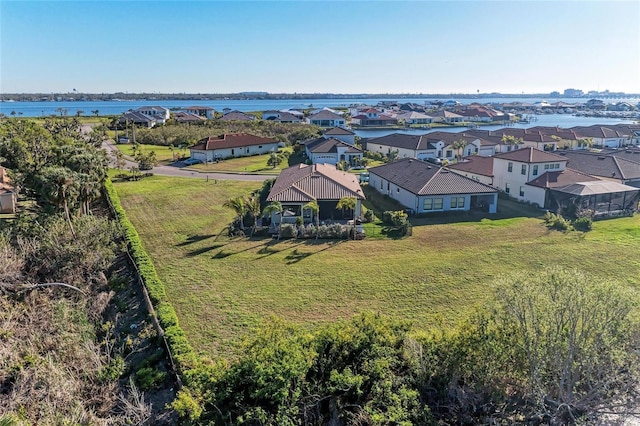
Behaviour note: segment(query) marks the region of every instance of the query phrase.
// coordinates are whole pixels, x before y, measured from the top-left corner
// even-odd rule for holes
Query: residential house
[[[578,139],[590,139],[593,143],[593,147],[606,148],[617,148],[625,146],[629,143],[628,135],[621,131],[616,130],[616,129],[598,125],[594,125],[590,126],[577,126],[570,129],[575,133],[575,134]]]
[[[369,173],[369,185],[382,194],[387,195],[417,214],[451,211],[466,211],[478,209],[493,213],[497,212],[497,189],[433,164],[412,158],[406,158],[394,162],[368,169]]]
[[[366,150],[379,153],[386,156],[393,151],[398,151],[398,158],[414,158],[423,160],[442,157],[442,153],[444,148],[444,142],[430,138],[430,134],[418,135],[412,135],[397,133],[381,137],[373,138],[364,141]]]
[[[135,112],[137,112],[153,118],[155,119],[157,124],[163,124],[170,119],[170,113],[169,109],[163,107],[157,106],[145,106],[136,109]]]
[[[443,146],[442,150],[437,153],[437,157],[452,161],[459,158],[476,154],[478,155],[481,143],[476,136],[469,135],[464,132],[455,133],[455,132],[436,131],[427,134],[428,139],[433,142],[437,143],[438,146]],[[466,144],[461,148],[454,148],[454,144],[459,141],[463,141]]]
[[[326,110],[322,110],[306,118],[307,123],[318,126],[323,127],[344,127],[346,124],[346,119],[342,115]]]
[[[398,113],[397,113],[395,117],[398,122],[403,122],[409,125],[431,124],[434,119],[430,116],[424,113],[415,111],[403,111]]]
[[[635,158],[633,153],[629,154],[625,152],[601,153],[578,151],[565,151],[560,154],[567,160],[570,167],[581,172],[606,180],[615,181],[627,185],[640,188],[640,159],[636,161],[623,157]],[[634,154],[640,156],[640,154]]]
[[[225,121],[252,121],[256,120],[256,117],[252,115],[236,110],[235,110],[225,113],[220,119],[220,120]]]
[[[321,164],[323,163],[335,165],[342,161],[346,161],[351,166],[359,165],[363,157],[363,152],[354,146],[332,137],[323,136],[319,138],[303,141],[301,144],[305,146],[305,152],[308,158],[315,164]]]
[[[185,110],[185,111],[192,114],[209,119],[213,119],[215,116],[215,109],[210,107],[202,106],[191,106],[183,109]]]
[[[207,118],[188,112],[179,111],[174,114],[173,118],[176,123],[181,123],[198,124],[203,123]]]
[[[522,140],[522,147],[531,147],[538,150],[545,151],[555,151],[557,148],[558,140],[549,135],[547,135],[537,131],[530,131],[529,129],[509,128],[503,128],[492,132],[492,133],[501,137],[510,136]]]
[[[585,107],[589,109],[602,110],[606,109],[606,105],[603,100],[595,99],[591,99],[586,102]]]
[[[557,212],[562,212],[567,206],[562,203],[558,203],[558,198],[553,196],[551,190],[562,192],[563,188],[573,185],[586,182],[599,181],[599,179],[593,176],[566,167],[564,170],[558,170],[548,171],[528,182],[526,190],[530,198],[543,201],[538,206]]]
[[[10,180],[4,167],[0,166],[0,213],[15,213],[16,210],[17,196],[15,189],[11,184]]]
[[[323,136],[328,137],[332,137],[336,139],[340,140],[350,145],[355,145],[355,141],[356,133],[348,129],[339,127],[335,127],[322,132]]]
[[[279,111],[272,110],[263,112],[262,117],[263,120],[272,121],[282,123],[302,123],[303,119],[302,117],[287,111]]]
[[[283,221],[283,223],[296,223],[298,217],[303,217],[303,223],[315,223],[315,219],[310,210],[302,208],[309,202],[315,200],[319,206],[319,221],[348,220],[361,215],[361,204],[365,197],[356,175],[337,170],[334,166],[327,164],[318,164],[308,165],[300,164],[281,171],[267,197],[268,202],[277,201],[281,203],[285,212],[282,217],[274,212],[271,216],[271,223],[276,225]],[[352,197],[356,200],[355,211],[344,211],[335,209],[341,198]]]
[[[427,114],[433,117],[433,122],[438,122],[455,123],[464,121],[464,117],[460,115],[450,111],[444,110],[439,110],[431,112],[427,112]]]
[[[557,206],[556,209],[563,211],[590,211],[593,217],[616,216],[627,215],[633,212],[637,212],[640,199],[640,189],[626,185],[610,181],[599,180],[595,181],[579,182],[567,186],[552,188],[549,191],[549,195],[550,205]]]
[[[359,111],[359,114],[351,117],[351,121],[352,125],[356,125],[365,127],[368,126],[383,126],[394,125],[398,123],[397,119],[390,116],[384,114],[380,111],[374,108],[370,108],[368,109]]]
[[[532,203],[542,207],[546,201],[539,191],[527,191],[527,183],[547,172],[565,170],[568,160],[562,156],[530,147],[526,147],[518,150],[498,154],[494,156],[493,166],[494,182],[493,186],[508,194],[515,199]]]
[[[448,167],[451,171],[462,175],[471,179],[482,183],[486,185],[493,186],[494,181],[493,168],[493,158],[488,156],[483,156],[478,155],[466,157],[461,161],[448,165]]]
[[[118,120],[118,125],[120,128],[132,125],[143,127],[151,128],[155,126],[158,122],[155,118],[142,113],[135,111],[131,110],[124,113]]]
[[[243,133],[235,133],[233,134],[224,134],[220,136],[213,136],[202,139],[194,146],[190,148],[191,158],[205,162],[210,162],[222,159],[232,158],[253,155],[264,154],[277,151],[279,147],[279,142],[274,139]]]

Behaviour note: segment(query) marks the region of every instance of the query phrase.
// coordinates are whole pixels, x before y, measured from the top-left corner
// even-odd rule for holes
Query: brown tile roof
[[[308,117],[309,120],[333,120],[340,119],[344,120],[344,117],[340,115],[327,110],[321,110],[321,111]]]
[[[597,176],[627,180],[640,178],[640,163],[612,155],[603,155],[596,153],[577,151],[566,151],[561,154],[568,162],[568,166],[582,172]]]
[[[580,182],[595,181],[600,179],[595,177],[567,167],[564,171],[553,171],[547,172],[527,183],[529,185],[544,188],[554,188],[569,185]]]
[[[465,157],[463,161],[448,165],[449,168],[472,173],[490,177],[493,177],[493,159],[494,158],[490,157],[476,156]]]
[[[174,114],[174,118],[176,122],[199,122],[206,121],[206,118],[200,116],[192,113],[186,112],[177,112]]]
[[[527,147],[504,153],[496,154],[494,158],[517,161],[527,163],[539,163],[559,161],[567,161],[565,157],[536,149],[531,147]]]
[[[408,158],[368,169],[370,174],[374,174],[416,195],[435,195],[491,193],[498,191],[494,188],[443,168],[420,160]]]
[[[604,126],[594,125],[589,127],[581,126],[577,126],[572,128],[572,129],[578,138],[584,138],[588,137],[605,139],[603,138],[621,138],[625,137],[625,134],[616,130]]]
[[[337,170],[334,165],[322,164],[306,165],[300,164],[295,166],[284,169],[276,180],[268,196],[266,201],[295,202],[308,202],[312,200],[338,200],[345,197],[355,197],[359,199],[366,199],[355,175]]]
[[[252,146],[266,144],[278,144],[277,140],[271,138],[261,137],[249,134],[241,133],[234,134],[226,134],[219,136],[212,136],[200,140],[198,144],[192,147],[193,150],[210,150],[230,148],[236,148],[248,146]]]

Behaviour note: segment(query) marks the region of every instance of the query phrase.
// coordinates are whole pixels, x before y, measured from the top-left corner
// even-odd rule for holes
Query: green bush
[[[587,232],[591,230],[592,230],[592,219],[589,217],[581,217],[574,220],[573,225],[574,228],[579,231]]]
[[[393,226],[406,226],[408,222],[408,215],[404,211],[398,210],[400,211],[387,211],[383,212],[383,222],[388,225]]]
[[[563,231],[568,231],[571,227],[571,223],[563,217],[561,215],[557,215],[551,212],[547,211],[545,215],[544,221],[546,225],[549,229],[553,229]]]
[[[375,220],[375,216],[373,210],[368,209],[366,210],[365,211],[363,217],[363,221],[367,223],[373,222]]]
[[[155,388],[161,384],[166,378],[166,373],[155,369],[150,367],[145,367],[138,370],[135,374],[135,379],[136,383],[141,390],[149,390]]]

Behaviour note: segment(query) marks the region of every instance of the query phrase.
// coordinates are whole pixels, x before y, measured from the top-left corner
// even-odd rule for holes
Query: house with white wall
[[[262,137],[244,133],[236,133],[234,134],[225,134],[218,136],[212,136],[202,139],[194,146],[190,148],[191,158],[205,162],[217,161],[215,160],[270,153],[277,151],[280,143],[276,139]]]
[[[518,200],[528,202],[543,207],[545,202],[544,195],[538,191],[532,191],[526,184],[547,172],[561,171],[565,169],[567,164],[567,159],[559,155],[535,149],[531,147],[527,147],[517,150],[498,154],[493,157],[493,166],[494,182],[493,186],[506,193],[510,196]]]
[[[397,161],[369,169],[369,186],[382,194],[387,195],[417,214],[423,214],[450,211],[462,211],[477,210],[492,213],[497,212],[498,192],[495,188],[453,172],[446,168],[412,158],[406,158]]]
[[[345,117],[339,114],[326,110],[322,110],[306,118],[307,123],[318,126],[323,127],[343,127],[346,125],[346,121]]]
[[[145,106],[136,109],[135,111],[137,112],[153,118],[158,124],[163,124],[170,119],[170,113],[169,109],[159,106]]]
[[[376,138],[372,138],[365,141],[366,146],[366,150],[379,153],[386,156],[393,151],[398,151],[398,158],[414,158],[424,160],[431,158],[437,158],[439,153],[441,154],[444,147],[444,142],[437,140],[429,139],[430,134],[420,135],[411,135],[398,133]]]
[[[340,127],[335,127],[322,132],[323,136],[327,138],[331,137],[337,139],[346,143],[350,145],[355,145],[355,139],[356,133],[348,129]]]
[[[213,119],[215,115],[215,109],[210,107],[202,106],[191,106],[183,109],[185,110],[183,111],[208,119]]]
[[[305,147],[305,152],[308,158],[315,164],[330,164],[335,165],[342,161],[346,161],[350,166],[359,165],[363,157],[363,152],[354,146],[332,137],[326,137],[322,137],[302,142]]]

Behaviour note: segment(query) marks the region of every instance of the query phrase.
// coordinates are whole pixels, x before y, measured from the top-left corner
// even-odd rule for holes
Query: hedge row
[[[193,349],[188,342],[184,332],[179,325],[175,310],[168,300],[163,283],[159,278],[151,260],[144,248],[136,230],[128,218],[124,209],[121,204],[120,199],[111,181],[107,179],[105,183],[105,189],[115,212],[117,219],[125,233],[131,255],[138,269],[155,309],[157,317],[164,331],[172,355],[181,373],[196,367],[197,357]]]

